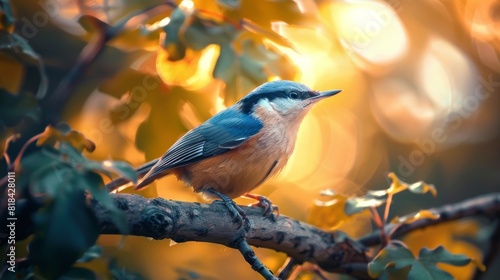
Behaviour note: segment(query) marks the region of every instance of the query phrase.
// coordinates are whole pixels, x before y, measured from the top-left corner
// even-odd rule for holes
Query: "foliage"
[[[256,86],[273,79],[296,79],[303,75],[283,49],[298,53],[293,43],[272,28],[273,22],[313,29],[320,20],[319,13],[306,11],[298,1],[286,0],[280,1],[264,0],[257,5],[251,0],[175,1],[124,1],[124,8],[108,7],[104,0],[101,7],[86,7],[87,3],[79,4],[79,19],[71,22],[32,0],[18,1],[0,0],[0,150],[2,170],[17,172],[17,213],[24,224],[18,230],[18,239],[28,243],[29,253],[18,260],[19,276],[31,280],[35,275],[50,279],[98,279],[100,274],[85,265],[97,260],[107,259],[105,275],[113,279],[143,279],[140,274],[121,267],[114,259],[108,260],[103,254],[103,248],[96,244],[99,237],[98,219],[89,206],[97,202],[108,209],[115,224],[125,236],[129,230],[125,218],[104,188],[105,180],[116,177],[124,177],[135,183],[138,177],[131,165],[123,161],[103,159],[108,158],[127,158],[121,154],[131,150],[129,143],[148,158],[156,157],[181,134],[222,107],[231,105]],[[379,230],[389,223],[389,210],[395,195],[405,192],[437,195],[436,187],[421,181],[409,185],[390,172],[391,185],[387,190],[367,191],[365,195],[354,197],[328,190],[322,193],[327,200],[316,200],[307,218],[310,223],[327,230],[339,230],[360,218],[370,218]],[[430,250],[411,240],[395,241],[390,232],[382,236],[385,245],[372,255],[369,270],[371,276],[402,279],[425,275],[430,279],[450,278],[450,274],[436,264],[443,263],[461,266],[471,263],[483,268],[477,260],[463,255],[453,254],[441,247]],[[85,102],[99,95],[108,115],[100,120],[98,133],[89,133],[78,124]],[[439,215],[431,211],[423,210],[411,216],[395,217],[390,221],[397,227],[424,220],[439,220]],[[177,273],[182,277],[195,279],[201,277],[194,271],[177,269]],[[45,24],[35,25],[41,13],[51,18]],[[451,240],[439,241],[447,245],[464,245],[446,235]],[[117,137],[107,131],[116,129],[128,136]],[[126,133],[121,125],[137,125]],[[8,213],[1,208],[0,215],[4,221]],[[378,211],[380,206],[385,206],[382,216]],[[448,231],[456,229],[459,225],[450,225]],[[2,186],[7,181],[2,172]],[[33,28],[29,31],[25,18]],[[418,258],[412,254],[419,249]]]
[[[413,255],[408,249],[403,246],[399,246],[391,244],[382,250],[378,254],[369,265],[369,272],[371,277],[378,278],[385,272],[385,276],[390,278],[392,276],[401,277],[400,273],[403,268],[407,275],[403,276],[408,279],[453,279],[452,275],[438,268],[436,264],[440,262],[458,266],[463,266],[472,262],[482,270],[486,268],[479,262],[464,255],[453,255],[444,248],[440,246],[432,250],[425,248],[421,250],[417,259]],[[390,267],[395,269],[386,269]],[[411,269],[407,270],[408,266]]]
[[[98,220],[87,204],[87,199],[92,199],[108,208],[112,215],[114,223],[121,229],[125,235],[128,231],[124,216],[113,203],[109,195],[105,189],[103,180],[99,173],[109,176],[114,172],[133,181],[137,180],[134,168],[122,162],[109,161],[99,162],[90,160],[82,156],[81,152],[84,148],[93,150],[93,143],[66,125],[60,125],[56,127],[49,126],[44,132],[36,136],[38,142],[43,148],[23,158],[18,166],[14,166],[14,170],[19,171],[19,192],[24,193],[29,193],[29,197],[36,197],[41,208],[33,215],[34,237],[30,245],[30,261],[38,268],[41,275],[50,279],[56,278],[61,275],[95,243],[99,234]]]
[[[438,193],[434,186],[421,181],[416,183],[409,184],[402,181],[392,172],[387,175],[393,181],[386,190],[368,191],[366,195],[357,197],[348,197],[329,190],[323,191],[322,195],[331,199],[325,202],[317,200],[308,221],[326,229],[339,229],[343,223],[358,215],[366,215],[370,209],[371,216],[378,229],[383,231],[384,227],[388,221],[388,213],[393,195],[406,191],[416,194],[422,194],[431,193],[434,197]],[[459,266],[463,266],[472,263],[482,270],[486,270],[484,265],[476,259],[472,259],[464,255],[456,255],[449,252],[443,247],[439,246],[433,250],[422,248],[417,259],[402,241],[393,241],[390,232],[388,236],[382,235],[386,245],[380,250],[369,264],[368,270],[371,277],[385,279],[454,279],[451,274],[436,266],[438,262]],[[439,219],[439,215],[428,210],[422,210],[415,214],[402,217],[396,217],[390,222],[399,226],[421,220],[431,219],[432,220]],[[385,204],[385,211],[384,218],[381,218],[376,208]]]

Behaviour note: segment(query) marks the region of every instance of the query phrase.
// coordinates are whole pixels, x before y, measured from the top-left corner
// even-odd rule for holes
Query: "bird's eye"
[[[290,92],[289,97],[290,95],[290,98],[294,99],[298,99],[299,98],[299,94],[296,92]]]

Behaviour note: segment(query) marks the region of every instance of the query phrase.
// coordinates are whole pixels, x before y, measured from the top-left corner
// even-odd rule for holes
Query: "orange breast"
[[[221,193],[233,198],[239,197],[243,194],[252,190],[262,183],[265,179],[278,173],[286,164],[290,155],[293,151],[298,127],[289,127],[282,119],[281,115],[263,114],[266,112],[256,110],[256,114],[261,113],[265,124],[261,131],[239,147],[224,153],[187,166],[181,167],[171,171],[181,180],[193,187],[196,192],[202,192],[210,188],[212,188]]]

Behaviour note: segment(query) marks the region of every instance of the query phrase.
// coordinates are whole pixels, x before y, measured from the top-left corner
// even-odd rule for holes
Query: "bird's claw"
[[[233,218],[232,222],[234,223],[238,223],[240,228],[244,224],[245,228],[249,228],[249,220],[242,208],[235,203],[231,198],[216,191],[211,189],[207,191],[219,197],[226,207],[229,211],[231,215]]]
[[[248,216],[247,218],[246,214],[241,207],[237,205],[234,201],[231,200],[230,202],[224,201],[223,202],[226,206],[230,212],[233,217],[233,223],[238,223],[240,227],[244,225],[244,224],[248,225],[249,223]]]
[[[249,205],[249,206],[254,207],[258,207],[263,208],[263,216],[267,216],[266,217],[270,216],[277,219],[280,215],[279,208],[278,206],[273,204],[271,200],[264,196],[251,194],[245,194],[244,196],[248,198],[252,198],[258,201]],[[274,212],[276,212],[276,217],[274,217]]]

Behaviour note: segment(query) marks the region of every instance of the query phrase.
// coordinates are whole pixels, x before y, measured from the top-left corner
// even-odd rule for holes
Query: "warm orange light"
[[[335,34],[349,57],[361,68],[366,71],[370,71],[371,74],[379,75],[384,72],[381,67],[393,64],[400,60],[407,52],[409,43],[406,31],[400,19],[392,7],[382,1],[373,1],[364,0],[360,1],[338,1],[322,6],[322,12],[329,21],[328,23],[335,29]]]
[[[212,74],[213,68],[220,51],[220,47],[217,45],[211,45],[199,52],[188,49],[186,51],[186,57],[181,60],[173,62],[168,60],[168,51],[163,48],[158,48],[158,54],[156,64],[158,74],[165,83],[169,85],[176,85],[181,86],[188,90],[194,91],[202,89],[209,85],[213,81]],[[160,42],[163,42],[164,33],[161,39],[160,37]]]

